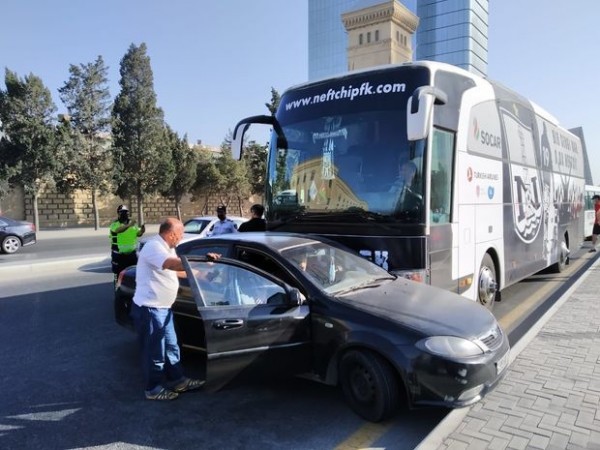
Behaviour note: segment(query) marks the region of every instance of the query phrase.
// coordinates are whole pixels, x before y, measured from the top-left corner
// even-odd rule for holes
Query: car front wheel
[[[3,253],[11,254],[16,252],[21,246],[21,242],[19,238],[15,236],[6,236],[3,240],[1,245],[1,249]]]
[[[356,413],[365,419],[374,422],[378,422],[391,417],[398,407],[399,395],[399,387],[392,367],[380,357],[372,352],[361,350],[350,350],[343,355],[340,361],[340,381],[347,403]]]

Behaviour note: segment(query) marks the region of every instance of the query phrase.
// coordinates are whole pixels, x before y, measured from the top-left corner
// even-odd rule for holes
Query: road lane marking
[[[374,450],[378,447],[371,447],[371,444],[380,438],[391,429],[393,422],[389,421],[390,422],[375,423],[367,422],[364,424],[345,440],[336,446],[334,450],[353,450],[369,448],[369,449]]]

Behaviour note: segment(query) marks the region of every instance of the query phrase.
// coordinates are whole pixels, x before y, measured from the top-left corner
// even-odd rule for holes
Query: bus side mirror
[[[287,149],[287,141],[283,133],[283,130],[275,117],[273,116],[259,115],[261,116],[254,116],[243,119],[238,122],[233,130],[231,148],[231,153],[234,160],[240,160],[242,156],[244,137],[245,134],[251,124],[263,124],[272,126],[277,136],[276,140],[277,148],[283,149]]]
[[[447,103],[447,95],[439,89],[432,86],[422,86],[417,88],[408,100],[407,105],[407,136],[409,141],[415,141],[424,139],[428,136],[431,124],[434,105],[442,105]]]
[[[231,150],[232,158],[235,160],[240,160],[242,155],[242,151],[244,136],[250,125],[250,123],[245,123],[244,121],[240,121],[235,127],[232,135]]]

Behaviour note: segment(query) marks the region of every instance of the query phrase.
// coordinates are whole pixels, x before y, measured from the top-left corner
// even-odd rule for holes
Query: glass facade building
[[[418,0],[416,13],[420,21],[417,31],[416,59],[440,61],[452,64],[481,75],[486,75],[487,71],[488,23],[488,0]]]
[[[482,75],[486,75],[487,67],[488,0],[406,0],[401,2],[419,17],[420,23],[417,29],[416,42],[413,46],[415,50],[415,59],[423,59],[447,62]],[[308,79],[312,80],[347,72],[347,35],[341,19],[342,13],[369,7],[383,2],[386,0],[308,0]]]

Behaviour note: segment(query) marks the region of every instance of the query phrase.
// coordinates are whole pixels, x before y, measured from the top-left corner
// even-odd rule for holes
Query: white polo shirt
[[[137,305],[142,306],[158,308],[170,308],[174,302],[177,295],[179,284],[178,276],[176,271],[162,268],[165,260],[176,255],[175,249],[170,248],[159,234],[148,241],[144,246],[140,252],[136,270],[136,286],[133,300]]]

